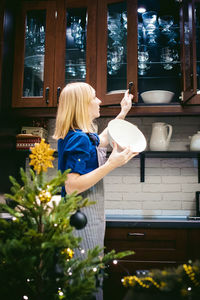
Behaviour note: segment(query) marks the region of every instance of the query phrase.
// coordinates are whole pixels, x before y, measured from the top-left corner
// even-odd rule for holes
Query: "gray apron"
[[[103,179],[96,184],[92,187],[86,191],[80,194],[83,198],[87,198],[91,201],[95,201],[96,203],[87,207],[80,209],[86,215],[87,219],[87,224],[85,228],[80,230],[75,230],[75,236],[83,238],[80,243],[80,247],[85,250],[86,253],[89,249],[93,249],[97,244],[100,248],[104,247],[105,223],[104,195]],[[97,152],[98,162],[99,166],[103,165],[106,160],[106,152],[107,148],[103,148],[97,147]],[[79,256],[77,252],[76,255]]]
[[[81,209],[82,213],[83,211],[87,218],[87,223],[86,227],[80,230],[75,230],[75,236],[83,238],[80,243],[80,248],[85,250],[86,254],[89,249],[93,249],[96,245],[102,248],[104,247],[105,225],[105,219],[104,200],[104,196],[103,179],[99,181],[99,182],[89,189],[81,194],[82,198],[87,198],[91,201],[95,201],[96,203],[87,207]],[[106,160],[106,154],[107,148],[96,147],[97,150],[98,164],[100,166],[104,164]],[[103,289],[99,288],[97,292],[94,295],[94,299],[99,300],[103,300]],[[75,257],[80,257],[85,258],[85,255],[80,253],[80,250],[75,250]],[[103,248],[102,250],[102,256],[103,254]]]

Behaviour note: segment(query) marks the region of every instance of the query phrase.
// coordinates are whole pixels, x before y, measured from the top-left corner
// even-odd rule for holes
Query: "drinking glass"
[[[143,23],[145,30],[150,32],[154,31],[157,27],[157,13],[154,11],[150,11],[143,13],[142,16]]]
[[[168,47],[165,47],[161,49],[161,54],[160,59],[161,57],[161,61],[163,64],[163,68],[166,70],[171,70],[173,67],[173,63],[172,63],[174,59],[173,54],[173,50]]]
[[[146,70],[150,68],[148,66],[147,63],[149,59],[149,53],[148,53],[146,45],[142,45],[144,44],[138,46],[138,71],[139,75],[144,75]]]
[[[168,15],[164,15],[164,16],[158,18],[158,22],[161,29],[162,34],[163,33],[167,33],[166,34],[170,33],[171,29],[171,27],[174,23],[174,18],[172,16]]]

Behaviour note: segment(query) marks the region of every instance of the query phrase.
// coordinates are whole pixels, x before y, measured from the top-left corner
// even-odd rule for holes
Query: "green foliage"
[[[47,181],[43,172],[37,176],[31,168],[29,174],[26,174],[23,169],[20,169],[21,177],[23,183],[22,187],[12,176],[10,179],[12,183],[11,194],[7,194],[6,198],[15,202],[16,206],[13,208],[9,205],[5,204],[1,204],[1,208],[10,214],[11,218],[7,220],[0,219],[0,263],[1,295],[1,299],[14,300],[26,299],[33,300],[54,300],[58,299],[71,300],[76,300],[89,299],[95,291],[97,283],[101,281],[107,265],[111,260],[121,258],[124,256],[132,254],[132,252],[125,252],[117,254],[113,251],[102,257],[102,249],[97,247],[91,250],[83,257],[79,249],[80,238],[74,237],[73,232],[74,228],[70,226],[70,216],[80,208],[93,204],[88,199],[84,199],[74,193],[61,199],[58,203],[54,201],[49,201],[49,194],[52,196],[57,194],[66,180],[68,172],[62,173],[58,171],[57,175],[54,179]],[[67,248],[74,250],[78,253],[80,252],[80,257],[76,256],[66,258],[62,251]],[[43,198],[39,197],[44,191]]]

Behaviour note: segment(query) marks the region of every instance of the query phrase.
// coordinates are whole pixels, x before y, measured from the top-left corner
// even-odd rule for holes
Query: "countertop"
[[[106,215],[106,226],[107,228],[111,227],[138,228],[172,228],[180,229],[187,228],[200,228],[200,218],[198,217],[168,216],[170,217],[164,216],[140,217],[136,216],[118,215]]]
[[[161,216],[143,217],[127,215],[106,215],[106,227],[109,228],[115,227],[134,228],[171,228],[180,229],[187,228],[185,229],[194,228],[200,228],[200,217],[186,217],[180,216],[182,217],[176,216]],[[12,218],[8,213],[0,213],[0,218],[8,219],[8,220]]]

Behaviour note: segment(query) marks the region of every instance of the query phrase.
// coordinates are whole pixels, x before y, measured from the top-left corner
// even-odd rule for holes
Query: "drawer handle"
[[[140,237],[145,236],[145,233],[136,233],[138,232],[133,233],[129,232],[128,235],[129,236],[133,236]]]

